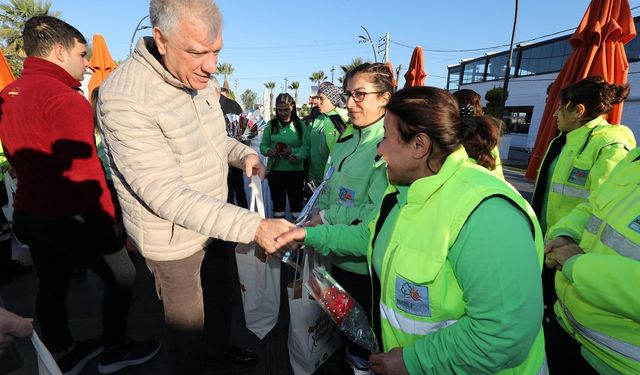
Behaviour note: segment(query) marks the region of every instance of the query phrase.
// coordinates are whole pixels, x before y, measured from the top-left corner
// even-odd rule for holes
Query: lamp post
[[[135,36],[138,31],[151,28],[151,26],[144,25],[146,26],[141,26],[142,22],[147,18],[150,16],[148,15],[146,15],[142,18],[141,18],[133,32],[130,43],[130,55],[132,54],[133,50],[133,44]]]
[[[365,31],[365,32],[367,36],[360,35],[359,38],[360,38],[359,43],[364,43],[369,42],[371,46],[373,51],[374,61],[375,62],[377,63],[377,56],[376,52],[375,47],[373,44],[373,42],[369,33],[367,29],[363,26],[360,27]]]
[[[504,80],[502,96],[498,113],[499,118],[502,122],[504,115],[504,109],[508,95],[508,90],[510,75],[511,68],[512,66],[513,48],[516,30],[517,25],[518,11],[518,0],[515,0],[515,7],[513,25],[508,58]]]

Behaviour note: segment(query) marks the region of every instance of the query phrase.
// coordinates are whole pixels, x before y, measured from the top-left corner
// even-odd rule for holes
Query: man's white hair
[[[191,20],[196,20],[208,27],[208,36],[212,39],[216,38],[220,33],[222,29],[222,16],[215,0],[150,0],[149,14],[152,26],[158,28],[166,35],[173,33],[178,22],[181,18],[185,17]]]

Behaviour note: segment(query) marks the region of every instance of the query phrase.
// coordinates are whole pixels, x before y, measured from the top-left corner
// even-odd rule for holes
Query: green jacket
[[[568,214],[579,204],[586,201],[589,195],[608,178],[609,174],[619,161],[623,159],[629,150],[634,148],[636,144],[632,131],[624,125],[610,125],[602,116],[597,118],[566,134],[566,143],[557,157],[557,161],[551,176],[548,176],[548,171],[541,170],[535,186],[533,205],[537,213],[543,218],[546,228],[553,226],[560,219]],[[543,166],[548,157],[555,157],[549,154],[550,146],[544,159]],[[546,180],[551,180],[549,185]]]
[[[610,176],[590,197],[548,231],[547,237],[567,236],[576,240],[584,254],[571,257],[565,263],[561,272],[556,272],[555,281],[558,301],[554,307],[565,328],[583,347],[583,354],[593,367],[603,374],[622,374],[640,373],[640,295],[638,291],[640,284],[640,188],[640,149],[635,149],[614,169]]]
[[[308,173],[309,179],[318,184],[322,182],[327,159],[337,140],[340,135],[334,125],[329,116],[334,115],[338,115],[347,124],[349,120],[346,109],[337,108],[325,114],[320,114],[305,130],[303,141],[301,147],[293,149],[293,154],[299,159],[309,159],[309,171]]]
[[[4,180],[4,175],[5,171],[9,168],[9,164],[7,159],[4,153],[4,152],[1,142],[0,145],[0,182]]]
[[[383,125],[383,118],[375,123],[364,128],[357,128],[349,125],[337,141],[327,163],[327,169],[332,165],[335,170],[328,182],[326,190],[319,199],[318,207],[322,210],[320,214],[324,224],[349,224],[355,221],[361,221],[370,217],[373,212],[377,210],[383,194],[387,186],[386,165],[383,159],[377,155],[377,145],[381,141],[384,132]],[[332,258],[333,264],[348,271],[364,275],[369,273],[365,257],[344,256]]]
[[[297,131],[293,122],[286,126],[281,128],[276,134],[272,133],[272,123],[279,120],[272,120],[264,130],[262,139],[260,145],[260,151],[262,155],[266,156],[269,151],[275,148],[278,143],[283,143],[293,151],[295,148],[299,148],[302,143],[302,139],[304,135],[300,136]],[[277,157],[270,157],[267,164],[267,170],[288,171],[304,171],[304,166],[302,160],[290,161],[288,157]],[[305,125],[301,124],[303,130]]]

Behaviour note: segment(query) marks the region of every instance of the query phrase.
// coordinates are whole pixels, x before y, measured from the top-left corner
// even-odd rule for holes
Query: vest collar
[[[602,116],[599,116],[594,119],[590,121],[578,128],[574,130],[567,133],[567,145],[572,145],[576,143],[582,144],[584,140],[592,131],[595,127],[603,125],[610,125]]]
[[[407,202],[408,205],[417,204],[422,204],[441,187],[468,161],[468,155],[462,145],[460,148],[452,153],[447,157],[440,170],[436,175],[425,177],[417,180],[412,183],[408,191]]]

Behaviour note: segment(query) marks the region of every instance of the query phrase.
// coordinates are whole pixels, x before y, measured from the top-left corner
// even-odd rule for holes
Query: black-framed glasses
[[[353,98],[355,102],[361,102],[365,99],[366,95],[373,94],[382,94],[383,92],[378,91],[374,92],[354,91],[353,92],[349,91],[346,91],[341,94],[341,96],[346,103],[351,96]]]

